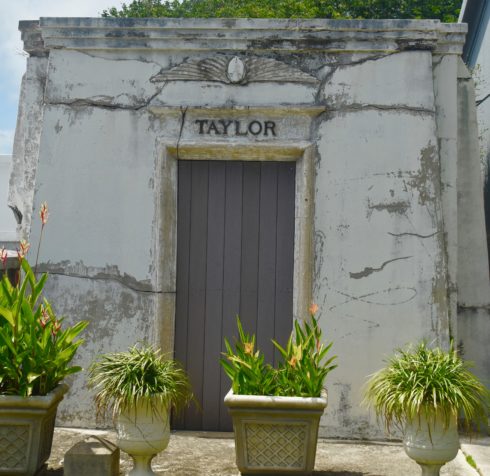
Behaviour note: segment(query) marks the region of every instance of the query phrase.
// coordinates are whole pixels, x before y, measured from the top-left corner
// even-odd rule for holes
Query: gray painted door
[[[186,368],[190,376],[196,396],[202,406],[200,410],[190,409],[174,421],[175,429],[228,431],[232,429],[231,421],[222,402],[231,385],[219,363],[224,346],[223,337],[233,341],[236,335],[236,315],[239,315],[246,332],[256,334],[258,347],[262,349],[268,362],[272,362],[279,357],[269,339],[274,338],[283,344],[288,339],[292,326],[294,240],[295,162],[186,161],[179,161],[178,174],[178,228],[175,356]]]

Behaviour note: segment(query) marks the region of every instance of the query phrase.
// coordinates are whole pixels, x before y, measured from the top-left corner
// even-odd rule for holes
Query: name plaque
[[[245,136],[249,135],[256,136],[276,136],[276,123],[273,121],[265,121],[253,120],[247,121],[218,119],[220,120],[213,120],[199,119],[194,122],[198,127],[198,133],[202,135],[208,135],[210,134],[228,136]]]

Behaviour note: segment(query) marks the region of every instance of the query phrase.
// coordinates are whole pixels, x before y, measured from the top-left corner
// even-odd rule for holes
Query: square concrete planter
[[[247,395],[236,395],[230,390],[224,400],[232,417],[235,438],[236,454],[236,460],[238,468],[243,475],[264,474],[275,474],[305,476],[313,472],[315,462],[319,422],[327,403],[327,396],[315,398],[261,396]]]
[[[57,408],[59,403],[68,389],[67,385],[60,385],[46,396],[23,397],[13,396],[0,396],[0,475],[33,476],[40,470],[49,457],[51,450],[56,414]]]

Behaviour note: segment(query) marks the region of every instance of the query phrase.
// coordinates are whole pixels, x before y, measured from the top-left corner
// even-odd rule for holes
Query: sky
[[[18,28],[19,20],[34,20],[43,17],[51,17],[55,16],[64,17],[99,17],[103,10],[113,6],[120,6],[122,0],[0,0],[0,155],[4,154],[8,155],[12,154],[13,139],[15,128],[21,79],[25,69],[26,57]]]

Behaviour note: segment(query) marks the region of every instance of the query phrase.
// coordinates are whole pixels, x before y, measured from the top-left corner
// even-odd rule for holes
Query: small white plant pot
[[[451,416],[448,422],[441,415],[428,419],[424,415],[420,415],[410,421],[407,421],[405,425],[404,440],[404,448],[407,455],[418,463],[422,467],[422,476],[438,476],[442,466],[456,457],[459,449],[459,437],[457,429],[457,420],[455,415]]]
[[[128,474],[131,476],[148,476],[155,475],[151,468],[151,459],[168,446],[170,435],[170,424],[168,411],[165,405],[159,404],[152,406],[148,399],[142,399],[133,407],[123,412],[119,415],[116,423],[117,437],[117,444],[119,448],[130,455],[134,462],[134,467]]]

